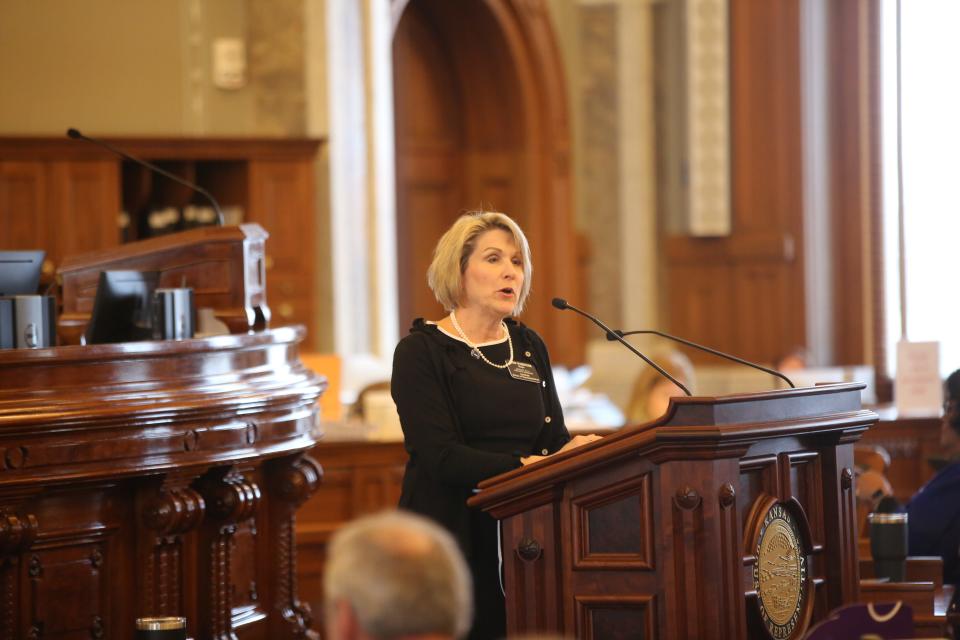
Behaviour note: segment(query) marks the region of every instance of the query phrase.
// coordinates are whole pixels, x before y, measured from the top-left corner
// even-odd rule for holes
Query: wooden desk
[[[860,597],[863,602],[882,603],[902,601],[911,606],[913,610],[916,637],[952,637],[946,615],[954,590],[953,585],[944,585],[942,580],[943,570],[941,558],[916,556],[907,558],[905,582],[879,582],[875,580],[874,564],[871,557],[860,557]]]
[[[293,513],[320,482],[321,468],[303,453],[315,444],[316,404],[325,382],[300,364],[297,353],[303,329],[283,328],[260,333],[178,341],[0,351],[0,593],[0,638],[132,638],[135,617],[149,615],[186,615],[190,635],[199,638],[292,638],[310,635],[310,613],[296,597]]]
[[[909,500],[935,473],[927,460],[940,454],[940,418],[907,418],[898,416],[893,406],[874,408],[880,418],[877,424],[864,434],[861,440],[862,445],[882,445],[890,455],[891,463],[886,475],[894,489],[896,498],[902,502]]]
[[[303,601],[308,603],[314,612],[320,613],[323,596],[322,582],[326,556],[326,548],[333,533],[347,522],[365,514],[396,507],[399,501],[403,472],[408,457],[402,442],[377,442],[358,439],[320,442],[309,454],[324,467],[324,480],[319,488],[298,513],[296,529],[298,576]]]

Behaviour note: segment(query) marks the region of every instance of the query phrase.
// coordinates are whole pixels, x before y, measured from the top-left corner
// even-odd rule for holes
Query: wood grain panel
[[[60,264],[60,258],[79,253],[116,246],[121,241],[118,220],[121,210],[118,187],[119,169],[117,163],[110,161],[91,161],[87,162],[53,161],[48,164],[51,211],[56,218],[47,227],[48,236],[46,246],[51,248],[55,264]]]
[[[401,442],[332,442],[320,444],[311,451],[311,455],[321,464],[324,470],[323,483],[298,512],[296,527],[297,577],[301,592],[301,599],[309,604],[316,617],[321,618],[323,611],[323,592],[322,585],[327,546],[331,537],[341,526],[357,517],[384,509],[394,509],[399,501],[402,480],[407,454]]]
[[[629,637],[638,640],[648,640],[656,638],[656,598],[652,596],[622,596],[582,596],[576,598],[577,637],[586,640],[601,640],[625,637],[621,630],[629,628],[633,630]]]
[[[882,194],[880,132],[880,59],[879,42],[881,2],[865,0],[858,2],[843,2],[832,4],[828,17],[827,34],[830,59],[835,61],[829,77],[830,138],[829,159],[832,174],[830,199],[833,243],[832,250],[834,267],[833,312],[835,318],[834,353],[837,364],[876,363],[881,373],[885,370],[884,353]]]
[[[803,259],[803,230],[800,36],[801,28],[799,0],[779,2],[735,2],[729,4],[731,74],[732,233],[722,238],[667,237],[664,261],[670,331],[707,345],[751,359],[770,362],[806,340]],[[709,315],[690,298],[705,295],[709,301]],[[693,354],[694,359],[704,360],[710,356]]]
[[[37,249],[46,247],[46,227],[39,223],[47,209],[48,192],[45,163],[37,161],[0,161],[0,211],[4,218],[4,232],[0,238],[0,249]]]
[[[505,571],[509,571],[505,587],[510,598],[522,602],[522,606],[507,612],[507,628],[516,630],[522,633],[561,631],[564,627],[560,603],[568,596],[564,592],[564,582],[560,577],[565,563],[557,505],[547,497],[547,504],[541,499],[535,499],[528,514],[523,517],[502,522],[501,531],[504,552],[503,557]]]
[[[737,334],[735,323],[729,312],[734,290],[733,269],[725,264],[715,264],[710,269],[687,265],[673,267],[667,271],[667,288],[669,299],[669,311],[671,319],[671,332],[712,347],[722,349],[722,345],[733,345]]]
[[[643,474],[624,483],[581,495],[572,500],[574,564],[574,569],[653,569],[655,563],[653,537],[652,493],[650,474]]]
[[[740,319],[735,323],[735,353],[741,357],[757,361],[771,361],[771,354],[784,353],[783,340],[784,332],[793,333],[804,324],[804,318],[797,316],[798,311],[792,304],[792,295],[788,274],[782,265],[773,264],[747,264],[736,265],[732,270],[734,293],[732,299]]]

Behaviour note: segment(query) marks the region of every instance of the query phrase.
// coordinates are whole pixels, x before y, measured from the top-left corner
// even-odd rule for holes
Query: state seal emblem
[[[753,580],[762,621],[771,637],[778,640],[790,638],[802,621],[807,595],[806,556],[801,546],[801,539],[793,514],[781,504],[775,502],[767,511],[760,524],[755,551],[756,559],[753,569]]]

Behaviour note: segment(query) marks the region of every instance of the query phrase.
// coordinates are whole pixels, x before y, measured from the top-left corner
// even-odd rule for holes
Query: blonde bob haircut
[[[435,249],[432,261],[427,271],[427,281],[437,300],[449,312],[458,307],[463,293],[463,276],[469,259],[476,248],[477,237],[488,231],[498,229],[505,231],[511,238],[520,251],[524,280],[512,315],[519,315],[522,311],[530,291],[532,276],[532,264],[528,241],[517,223],[501,212],[476,211],[465,214],[458,218],[440,239]]]

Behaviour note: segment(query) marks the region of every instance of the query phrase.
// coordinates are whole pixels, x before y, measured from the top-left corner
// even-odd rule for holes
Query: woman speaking
[[[474,622],[469,638],[482,639],[501,638],[505,632],[505,610],[498,563],[498,523],[488,515],[465,504],[480,481],[591,441],[598,436],[577,436],[571,440],[563,420],[546,347],[537,333],[510,318],[521,313],[531,287],[532,267],[527,239],[515,221],[500,212],[479,212],[461,216],[441,238],[426,276],[430,287],[449,315],[436,321],[415,320],[408,336],[400,341],[394,355],[391,392],[397,406],[408,457],[399,506],[434,519],[455,534],[470,566],[474,583]]]

